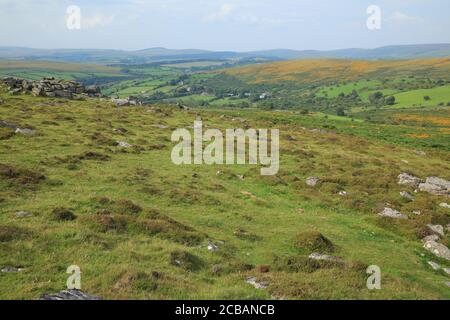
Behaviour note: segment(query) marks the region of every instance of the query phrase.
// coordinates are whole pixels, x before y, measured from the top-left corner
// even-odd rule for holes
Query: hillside
[[[0,270],[0,299],[35,299],[46,293],[55,293],[65,288],[68,265],[79,265],[82,271],[83,291],[108,299],[450,299],[449,277],[443,269],[449,267],[449,257],[439,257],[424,248],[423,237],[432,235],[440,246],[449,246],[450,210],[441,203],[449,203],[448,197],[415,190],[414,185],[398,185],[400,173],[408,173],[423,179],[434,176],[449,180],[450,169],[448,108],[435,111],[376,113],[372,117],[390,118],[397,123],[374,123],[342,117],[327,117],[319,113],[310,113],[245,110],[182,110],[175,106],[154,104],[141,107],[116,107],[112,102],[95,99],[76,101],[9,94],[0,89]],[[199,116],[209,128],[280,128],[280,172],[274,176],[264,177],[259,174],[259,166],[175,166],[170,159],[173,144],[170,140],[174,128],[191,128]],[[369,265],[380,266],[382,274],[382,290],[368,290],[366,269]],[[404,220],[379,216],[385,207],[399,210]],[[442,143],[440,147],[419,144],[428,137]],[[438,263],[440,267],[435,271],[428,262]],[[444,235],[436,233],[441,225]]]
[[[310,83],[332,81],[352,81],[360,79],[401,77],[416,76],[416,77],[425,76],[433,78],[441,78],[446,80],[450,80],[450,58],[441,58],[437,59],[413,60],[378,61],[362,60],[330,60],[326,59],[314,60],[301,60],[277,62],[271,63],[254,65],[226,70],[225,73],[234,76],[239,77],[249,82],[258,83],[262,83],[266,82],[271,83],[283,81],[298,81],[304,83]]]
[[[213,51],[197,49],[170,49],[157,47],[134,51],[97,49],[39,49],[15,47],[0,47],[0,59],[7,60],[44,60],[48,61],[96,63],[101,64],[128,63],[148,63],[158,61],[178,59],[195,60],[256,60],[260,59],[269,60],[314,59],[322,58],[337,59],[362,59],[366,60],[393,59],[412,59],[446,57],[450,56],[450,44],[419,44],[417,45],[408,45],[388,46],[371,49],[361,49],[357,48],[325,51],[313,50],[299,50],[279,49],[245,52],[223,51]]]

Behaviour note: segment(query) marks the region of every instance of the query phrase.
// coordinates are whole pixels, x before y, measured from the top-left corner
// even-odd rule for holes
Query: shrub
[[[305,250],[309,253],[315,252],[320,253],[330,253],[334,251],[334,246],[332,242],[320,233],[315,231],[311,231],[300,234],[296,237],[296,240],[295,244],[296,248],[302,251]]]

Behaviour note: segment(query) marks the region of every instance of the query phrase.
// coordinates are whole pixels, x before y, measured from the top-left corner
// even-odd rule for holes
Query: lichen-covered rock
[[[419,186],[419,190],[422,191],[430,193],[434,195],[443,196],[450,196],[450,181],[448,181],[444,179],[436,177],[428,177],[425,182],[426,183],[420,183]]]
[[[378,214],[379,215],[385,217],[387,217],[397,219],[408,219],[408,216],[405,215],[394,209],[386,207],[383,211]]]
[[[415,188],[417,188],[420,183],[424,181],[423,180],[417,177],[415,177],[407,173],[403,173],[398,176],[398,184],[401,185],[406,185]]]
[[[310,177],[306,179],[306,184],[309,186],[313,187],[319,184],[320,182],[320,178],[316,177]]]
[[[446,246],[435,241],[428,241],[424,243],[424,248],[431,252],[438,257],[448,260],[450,260],[450,251]]]

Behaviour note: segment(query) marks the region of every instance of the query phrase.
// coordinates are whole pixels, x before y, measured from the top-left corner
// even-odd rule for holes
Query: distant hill
[[[237,60],[254,59],[277,60],[310,59],[316,59],[323,58],[381,60],[392,59],[409,59],[450,57],[450,44],[424,44],[422,45],[409,45],[389,46],[372,49],[347,49],[328,51],[307,50],[301,51],[285,49],[278,49],[263,51],[244,52],[222,51],[213,51],[194,49],[175,50],[158,47],[135,51],[92,49],[40,49],[13,47],[0,47],[0,60],[40,60],[66,62],[76,62],[105,64],[124,63],[145,63],[170,60],[190,60]]]
[[[410,60],[378,60],[380,61],[362,60],[322,59],[285,61],[260,64],[256,64],[248,66],[228,69],[223,72],[243,80],[248,83],[267,83],[283,81],[300,81],[303,83],[311,83],[325,81],[350,80],[377,78],[378,79],[385,78],[415,76],[422,76],[450,80],[450,57],[448,58],[441,58]]]

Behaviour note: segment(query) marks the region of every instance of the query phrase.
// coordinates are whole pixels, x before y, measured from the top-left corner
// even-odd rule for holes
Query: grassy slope
[[[0,141],[0,163],[42,172],[48,179],[34,186],[22,185],[7,179],[0,179],[0,226],[15,226],[20,228],[12,239],[0,242],[0,266],[22,266],[26,268],[22,273],[0,274],[0,298],[37,298],[40,294],[63,290],[67,277],[65,269],[75,263],[83,269],[82,286],[86,291],[108,298],[264,299],[273,297],[290,299],[333,298],[411,298],[450,299],[450,294],[443,282],[449,279],[442,274],[431,270],[426,263],[431,257],[423,250],[415,232],[420,226],[433,221],[449,222],[448,213],[437,205],[443,200],[420,192],[415,202],[407,203],[398,195],[403,189],[396,184],[396,175],[407,170],[422,177],[436,175],[449,179],[449,152],[429,151],[427,157],[417,156],[413,151],[414,146],[404,147],[395,144],[395,133],[388,137],[389,143],[377,141],[377,136],[369,134],[376,126],[290,113],[242,111],[180,111],[169,108],[154,113],[142,108],[115,108],[108,103],[96,101],[79,102],[0,94],[5,101],[0,107],[0,119],[36,128],[40,134],[35,137],[14,136]],[[244,126],[237,118],[244,118],[251,127],[276,127],[282,129],[281,170],[276,177],[261,177],[256,167],[197,166],[177,167],[170,162],[171,144],[169,140],[173,128],[190,126],[199,114],[208,126],[224,129]],[[276,271],[274,257],[301,256],[309,254],[294,247],[296,235],[311,230],[319,230],[337,246],[335,254],[344,258],[347,263],[378,264],[383,272],[382,291],[368,291],[365,286],[366,276],[356,265],[344,267],[323,267],[313,272],[288,270],[283,264]],[[108,206],[98,202],[95,197],[131,200],[145,209],[141,213],[113,212],[115,218],[124,220],[128,227],[104,232],[98,230],[100,210]],[[142,230],[141,225],[156,223],[150,216],[154,210],[196,230],[192,232],[201,239],[199,243],[183,244],[183,231],[163,223],[157,228]],[[425,215],[398,223],[378,218],[375,213],[386,201],[406,213],[419,208]],[[187,251],[199,258],[198,270],[188,271],[170,264],[170,254],[177,250]],[[71,163],[67,157],[87,152],[95,151],[112,157],[109,161],[85,160]],[[55,221],[50,214],[55,207],[69,207],[77,216],[76,220],[67,222]],[[268,289],[258,291],[243,281],[250,275],[269,282]],[[143,148],[132,152],[109,145],[109,139],[125,141]],[[314,174],[326,179],[319,188],[308,188],[304,182],[305,178]],[[271,273],[261,274],[254,269],[246,271],[242,264],[271,264]],[[327,122],[336,126],[339,132],[317,133],[308,130]],[[225,242],[215,254],[206,249],[207,239]],[[19,210],[33,212],[33,217],[18,220],[13,213]],[[112,130],[120,126],[129,131],[121,136]],[[214,264],[223,267],[222,273],[212,274]],[[345,189],[350,195],[344,199],[335,193]],[[154,128],[155,124],[167,124],[169,129]],[[235,232],[242,228],[248,233],[238,237]],[[245,174],[243,182],[236,178],[236,174]],[[403,130],[393,126],[390,130]]]

